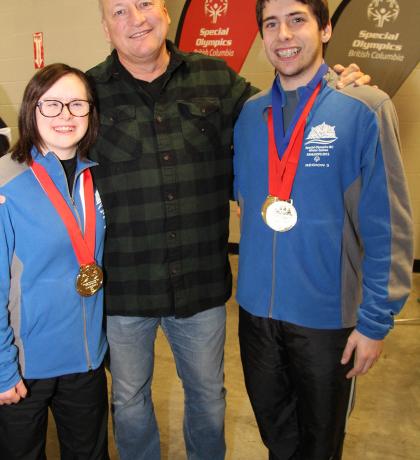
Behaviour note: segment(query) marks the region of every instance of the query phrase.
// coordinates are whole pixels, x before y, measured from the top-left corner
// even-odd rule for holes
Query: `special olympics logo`
[[[387,23],[392,22],[396,20],[399,14],[400,8],[397,0],[372,0],[368,7],[367,14],[368,18],[376,23],[378,28],[382,28],[386,22]]]
[[[222,16],[222,14],[226,14],[228,9],[228,0],[205,0],[205,4],[204,6],[205,10],[205,14],[211,17],[212,21],[214,24],[217,22],[218,18]]]

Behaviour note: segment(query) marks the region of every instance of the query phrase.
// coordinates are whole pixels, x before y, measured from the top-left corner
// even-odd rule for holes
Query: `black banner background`
[[[416,66],[420,57],[419,35],[420,13],[420,0],[344,0],[337,9],[332,19],[333,27],[333,35],[326,52],[326,61],[330,63],[340,62],[347,65],[351,62],[356,62],[364,72],[372,76],[373,82],[392,97],[405,80]]]

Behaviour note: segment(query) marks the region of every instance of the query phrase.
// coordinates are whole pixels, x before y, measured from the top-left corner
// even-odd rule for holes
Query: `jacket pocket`
[[[221,104],[219,98],[202,97],[204,98],[193,98],[190,100],[177,100],[179,110],[186,151],[199,152],[210,151],[220,147],[222,118]]]
[[[136,107],[133,105],[120,105],[104,111],[100,113],[100,129],[98,137],[91,154],[92,159],[100,163],[100,167],[104,167],[108,169],[114,169],[114,165],[119,170],[125,168],[120,164],[128,162],[139,159],[142,149],[139,127],[136,117]]]

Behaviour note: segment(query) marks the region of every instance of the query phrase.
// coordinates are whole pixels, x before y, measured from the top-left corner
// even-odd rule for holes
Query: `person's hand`
[[[0,405],[7,405],[14,404],[18,403],[21,399],[26,397],[27,393],[27,390],[22,380],[20,380],[14,387],[4,392],[0,392]]]
[[[341,363],[344,365],[348,363],[354,351],[355,353],[355,358],[354,367],[347,373],[346,378],[350,379],[355,376],[366,374],[369,370],[379,358],[382,352],[383,346],[383,340],[377,340],[371,339],[363,335],[356,330],[354,330],[349,337],[344,351],[342,356]]]
[[[6,197],[2,195],[0,195],[0,204],[2,204],[6,202]]]
[[[357,64],[352,63],[347,67],[345,67],[340,64],[336,64],[333,68],[334,70],[339,76],[336,87],[339,89],[345,88],[343,87],[353,84],[356,86],[368,85],[371,81],[371,77],[369,75],[362,72]]]

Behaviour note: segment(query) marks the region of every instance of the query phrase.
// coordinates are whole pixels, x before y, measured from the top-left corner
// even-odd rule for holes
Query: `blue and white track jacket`
[[[0,158],[0,195],[5,196],[5,202],[0,205],[0,393],[10,389],[23,377],[27,379],[40,379],[81,372],[99,367],[103,360],[107,345],[103,327],[103,290],[90,297],[82,297],[76,292],[75,281],[80,268],[64,224],[30,168],[12,160],[10,154]],[[84,224],[84,212],[81,190],[83,182],[81,172],[96,163],[78,160],[72,201],[70,196],[64,170],[58,158],[50,151],[45,157],[33,149],[32,156],[44,167],[72,210],[82,229]],[[101,266],[105,226],[104,213],[97,191],[95,197],[97,219],[95,260]]]
[[[410,291],[412,264],[412,225],[408,193],[401,160],[396,114],[389,97],[384,93],[369,86],[349,87],[342,92],[330,87],[325,81],[307,120],[301,154],[291,196],[298,215],[297,225],[288,232],[279,233],[270,229],[261,218],[261,208],[268,193],[268,150],[266,112],[272,102],[271,90],[256,95],[246,103],[236,124],[234,140],[235,193],[241,207],[241,232],[237,299],[240,305],[253,315],[272,318],[311,328],[334,329],[356,326],[358,331],[372,339],[382,339],[392,326],[394,315],[400,311]],[[309,88],[298,88],[299,93]]]

